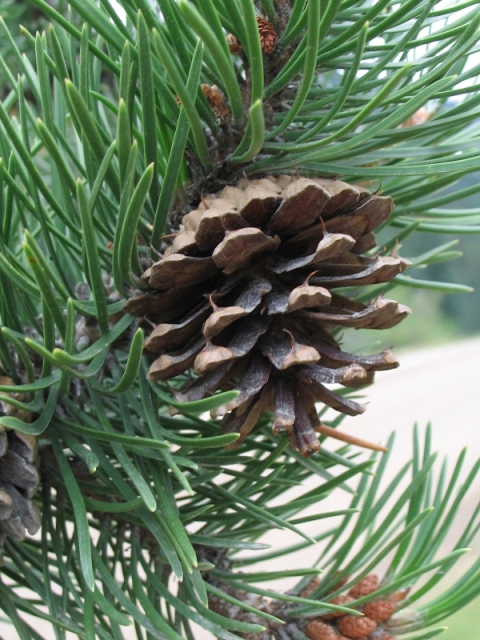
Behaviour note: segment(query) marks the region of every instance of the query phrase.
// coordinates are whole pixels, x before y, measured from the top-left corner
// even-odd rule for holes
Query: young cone
[[[399,591],[386,598],[373,598],[359,608],[364,616],[358,616],[337,612],[327,614],[308,620],[304,626],[304,634],[311,640],[395,640],[383,626],[388,626],[390,619],[397,610],[399,602],[406,596],[406,591]],[[351,604],[356,599],[371,595],[374,596],[376,591],[379,587],[379,580],[376,574],[368,574],[349,589],[348,593],[332,598],[328,603],[358,608]]]
[[[282,177],[243,181],[204,198],[198,208],[185,215],[180,232],[162,258],[147,270],[142,278],[151,291],[131,297],[124,308],[131,314],[145,317],[156,326],[145,343],[146,352],[158,355],[148,371],[151,380],[168,380],[192,368],[198,377],[174,393],[180,402],[202,399],[220,388],[236,387],[240,395],[227,405],[221,425],[224,432],[240,432],[236,447],[243,441],[266,409],[274,410],[273,433],[286,432],[292,446],[306,457],[320,449],[315,429],[320,426],[315,405],[318,401],[350,416],[364,412],[365,406],[330,390],[326,385],[335,384],[356,388],[371,382],[375,371],[395,368],[399,364],[389,350],[368,357],[342,352],[331,331],[343,327],[384,329],[398,324],[409,312],[409,308],[381,297],[364,304],[334,292],[336,288],[386,283],[406,268],[408,262],[398,257],[365,256],[365,252],[376,246],[373,231],[390,216],[393,206],[391,198],[374,195],[362,187],[335,180]]]

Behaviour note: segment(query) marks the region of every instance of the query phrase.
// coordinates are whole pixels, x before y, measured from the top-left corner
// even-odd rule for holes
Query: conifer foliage
[[[50,625],[51,637],[193,639],[201,632],[221,639],[280,640],[425,640],[441,633],[440,622],[479,594],[480,562],[473,562],[461,579],[441,590],[442,578],[478,536],[480,507],[475,510],[450,552],[443,545],[480,466],[464,471],[464,452],[449,475],[445,464],[437,470],[428,429],[423,439],[415,430],[411,458],[391,480],[393,436],[378,444],[343,435],[340,425],[365,409],[358,396],[367,396],[374,374],[399,365],[392,351],[350,353],[341,346],[343,330],[388,329],[405,318],[410,310],[394,301],[396,285],[457,292],[467,287],[415,278],[407,269],[458,257],[450,241],[420,256],[402,257],[402,241],[412,233],[474,233],[480,231],[480,213],[455,209],[450,203],[480,190],[480,185],[458,189],[457,179],[479,168],[480,100],[477,58],[480,1],[413,0],[72,0],[68,4],[31,0],[36,23],[16,31],[0,17],[2,86],[0,108],[0,610],[22,640],[40,639],[35,617]],[[309,548],[313,566],[288,568],[291,552]],[[278,529],[277,543],[269,549],[261,536]],[[324,507],[326,496],[338,496],[338,508]],[[271,571],[256,570],[256,562],[271,560]],[[296,544],[284,546],[283,532],[295,535]],[[275,585],[280,578],[290,578],[288,590]]]

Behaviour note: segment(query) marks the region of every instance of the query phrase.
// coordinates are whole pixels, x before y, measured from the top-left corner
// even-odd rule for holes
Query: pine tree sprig
[[[324,435],[342,424],[319,407],[320,452],[307,460],[271,431],[275,406],[267,402],[251,437],[220,431],[221,409],[238,401],[237,378],[198,399],[180,393],[198,378],[189,368],[168,381],[148,380],[144,338],[156,314],[185,303],[176,289],[167,303],[148,283],[148,269],[182,239],[182,216],[214,202],[221,188],[246,192],[255,177],[288,180],[297,174],[338,184],[361,183],[352,192],[395,201],[396,209],[381,222],[379,238],[349,261],[394,259],[398,246],[413,232],[478,234],[480,210],[460,210],[454,200],[478,193],[478,185],[446,192],[458,179],[478,169],[479,104],[478,0],[442,6],[435,0],[391,2],[292,0],[160,0],[155,7],[145,0],[120,0],[121,13],[108,1],[31,2],[52,25],[37,35],[36,22],[21,29],[23,44],[7,29],[20,7],[8,2],[1,22],[0,69],[4,84],[0,97],[0,367],[0,469],[7,444],[33,478],[36,472],[31,442],[38,436],[41,455],[41,494],[26,496],[24,509],[42,508],[41,538],[1,535],[0,606],[23,640],[41,637],[25,613],[48,622],[59,640],[68,632],[80,638],[122,638],[128,624],[137,637],[194,638],[193,622],[219,638],[311,639],[312,620],[335,630],[369,617],[363,610],[394,597],[395,612],[377,625],[396,638],[431,638],[443,629],[428,629],[480,594],[478,561],[452,586],[436,591],[443,577],[476,541],[480,527],[478,507],[450,552],[442,548],[478,475],[478,463],[465,475],[463,453],[450,476],[444,466],[437,473],[428,433],[423,448],[416,435],[412,457],[391,480],[386,477],[392,454],[367,456]],[[468,287],[398,273],[392,281],[368,284],[350,304],[362,304],[397,285],[453,292],[467,291]],[[410,260],[421,269],[460,256],[453,242],[444,242]],[[136,296],[147,296],[156,312],[129,316],[123,305]],[[292,553],[302,549],[319,555],[308,568],[287,569]],[[355,589],[375,572],[384,576],[373,591],[355,596]],[[272,531],[294,537],[271,548],[263,540]],[[297,581],[288,592],[264,582],[284,578]],[[359,395],[355,388],[337,394],[346,407]],[[353,286],[338,288],[334,295],[351,295]],[[343,502],[331,507],[326,498],[341,495]],[[271,571],[254,566],[263,561],[274,561]],[[219,304],[214,286],[208,304]],[[305,214],[299,206],[294,224]]]

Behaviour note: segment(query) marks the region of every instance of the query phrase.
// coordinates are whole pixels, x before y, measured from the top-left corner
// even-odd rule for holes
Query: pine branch
[[[426,639],[440,633],[440,621],[479,594],[477,561],[455,585],[432,597],[433,589],[479,533],[478,508],[450,554],[440,548],[478,472],[478,465],[461,481],[462,455],[449,479],[443,467],[437,477],[428,438],[422,451],[415,437],[413,459],[384,488],[381,483],[390,455],[366,458],[357,446],[383,447],[364,438],[334,448],[343,416],[359,413],[358,388],[372,382],[374,373],[399,365],[390,350],[367,356],[347,353],[339,345],[339,328],[392,327],[408,310],[380,295],[397,285],[463,292],[464,286],[417,279],[403,272],[410,264],[423,267],[459,257],[451,241],[407,261],[398,257],[402,243],[411,233],[478,233],[480,211],[455,209],[455,199],[478,192],[479,186],[446,192],[458,179],[478,168],[478,0],[446,6],[431,0],[368,3],[362,0],[160,1],[156,7],[142,0],[121,0],[119,14],[107,0],[71,0],[70,6],[33,0],[47,32],[36,34],[37,22],[22,28],[22,44],[7,30],[13,4],[0,22],[5,48],[0,53],[3,83],[0,106],[0,321],[0,540],[4,560],[0,575],[0,606],[22,639],[41,637],[25,613],[50,622],[57,637],[122,638],[125,625],[133,624],[137,638],[193,638],[193,622],[220,638],[311,638]],[[313,568],[285,570],[290,554],[318,543],[324,548]],[[294,544],[267,550],[261,538],[272,529],[294,534]],[[261,585],[264,579],[299,578],[289,592]],[[332,510],[320,503],[331,493],[350,497],[350,505]],[[269,558],[276,563],[270,575],[251,566]],[[329,420],[326,405],[339,412]]]

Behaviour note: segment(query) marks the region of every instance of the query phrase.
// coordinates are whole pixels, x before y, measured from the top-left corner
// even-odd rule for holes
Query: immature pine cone
[[[367,617],[360,617],[352,615],[347,615],[340,618],[337,622],[337,626],[340,632],[347,637],[353,640],[358,640],[372,633],[377,628],[377,623]]]
[[[312,640],[337,640],[338,636],[336,632],[332,626],[323,622],[318,619],[313,619],[305,625],[304,631],[306,636]]]
[[[275,50],[277,41],[277,35],[274,26],[270,22],[263,18],[257,15],[257,22],[259,31],[260,41],[262,52],[266,55],[270,55]]]
[[[314,403],[319,401],[350,416],[362,413],[366,407],[331,390],[325,385],[336,383],[353,388],[371,383],[375,371],[395,368],[399,365],[390,350],[365,357],[342,352],[330,331],[342,327],[384,329],[398,324],[409,312],[409,308],[381,297],[364,304],[332,291],[337,288],[385,283],[403,271],[408,263],[397,256],[367,257],[362,254],[376,245],[372,231],[388,218],[394,206],[390,198],[373,195],[366,189],[337,180],[280,177],[241,182],[204,198],[198,208],[184,216],[181,230],[163,257],[145,272],[143,280],[152,291],[132,297],[124,308],[131,314],[145,317],[157,325],[145,343],[146,352],[159,355],[148,370],[151,380],[167,380],[192,368],[199,377],[174,392],[178,402],[192,401],[207,397],[218,389],[235,387],[240,395],[228,404],[221,425],[224,432],[240,432],[237,447],[254,427],[262,413],[271,407],[274,412],[273,433],[285,431],[293,447],[306,457],[320,448],[315,429],[321,428]]]
[[[371,594],[375,592],[378,588],[379,584],[379,580],[377,574],[368,574],[351,587],[348,593],[351,597],[357,599]]]
[[[360,605],[359,610],[363,613],[363,617],[337,612],[330,613],[308,620],[304,625],[304,633],[311,640],[396,640],[383,628],[397,609],[398,603],[405,598],[408,590],[402,590],[392,594],[387,598],[378,598],[370,600],[365,604]],[[351,607],[354,599],[360,598],[370,595],[374,595],[379,586],[379,581],[376,574],[369,574],[360,580],[345,594],[339,595],[327,601],[331,604],[339,604]],[[317,581],[314,588],[318,587]]]

